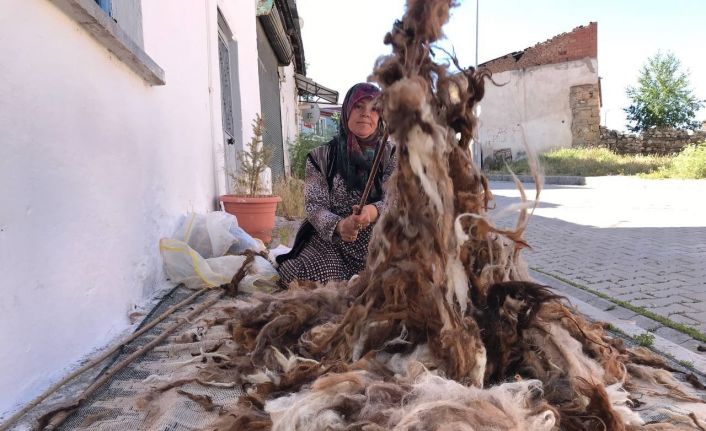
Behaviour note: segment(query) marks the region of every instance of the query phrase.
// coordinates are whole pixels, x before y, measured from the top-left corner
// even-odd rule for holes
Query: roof
[[[336,91],[323,86],[317,83],[311,79],[301,74],[297,73],[295,76],[296,84],[300,94],[305,94],[322,99],[330,103],[337,104],[339,93]]]
[[[588,58],[597,58],[597,22],[591,22],[586,26],[580,26],[567,33],[563,33],[545,41],[523,50],[510,53],[478,65],[496,73],[511,70],[517,70],[535,66],[560,63]]]
[[[304,50],[298,13],[295,0],[258,0],[256,14],[260,21],[267,37],[281,65],[287,65],[293,60],[296,72],[305,75],[306,69]]]

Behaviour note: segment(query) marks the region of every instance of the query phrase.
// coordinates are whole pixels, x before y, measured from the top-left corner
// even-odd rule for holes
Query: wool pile
[[[328,283],[294,282],[287,291],[271,294],[257,293],[211,322],[228,341],[214,345],[190,371],[182,373],[179,381],[153,389],[138,405],[147,412],[161,398],[178,396],[181,384],[207,381],[209,385],[237,385],[245,391],[235,404],[216,406],[210,397],[194,399],[206,410],[218,413],[203,429],[304,430],[706,430],[706,409],[702,389],[685,383],[665,361],[644,348],[627,348],[620,339],[609,337],[602,324],[588,322],[552,291],[531,281],[519,253],[529,245],[522,239],[536,198],[529,202],[519,181],[523,199],[514,228],[497,228],[488,215],[493,198],[485,177],[472,162],[469,147],[476,125],[473,108],[482,99],[489,74],[481,70],[454,68],[452,63],[434,62],[440,51],[435,47],[454,2],[450,0],[408,0],[405,14],[384,38],[393,53],[378,60],[371,78],[383,89],[379,104],[398,152],[398,167],[386,186],[388,205],[375,226],[365,271],[349,281]]]

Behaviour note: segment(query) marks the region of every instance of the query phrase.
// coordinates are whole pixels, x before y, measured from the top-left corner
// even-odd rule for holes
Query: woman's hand
[[[339,221],[336,227],[336,231],[344,242],[354,242],[357,238],[358,230],[357,225],[352,215]]]
[[[352,215],[340,220],[336,227],[336,231],[344,242],[354,242],[357,238],[358,232],[368,226],[377,219],[378,215],[377,208],[373,205],[367,205],[363,207],[359,215],[355,214],[357,208],[357,204],[353,209],[354,213]]]
[[[365,205],[359,214],[355,215],[358,205],[353,206],[353,214],[352,214],[338,222],[336,226],[336,231],[343,241],[348,242],[354,242],[358,237],[358,232],[362,229],[364,229],[377,219],[378,215],[378,208],[374,205]]]
[[[357,209],[359,208],[358,204],[353,206],[353,214],[352,216],[356,225],[359,230],[365,228],[372,223],[377,219],[378,215],[377,206],[371,204],[363,206],[363,207],[359,215],[356,215]]]

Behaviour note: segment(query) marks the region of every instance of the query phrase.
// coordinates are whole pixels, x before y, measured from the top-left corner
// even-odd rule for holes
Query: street
[[[576,284],[650,311],[678,323],[694,328],[702,334],[706,333],[706,215],[706,180],[645,180],[633,177],[588,177],[586,186],[546,186],[540,197],[540,205],[530,220],[525,236],[532,248],[523,254],[532,269]],[[498,210],[519,201],[519,193],[511,182],[491,182],[490,186],[496,198]],[[654,323],[649,329],[694,351],[699,344],[689,336]],[[644,318],[621,308],[616,318],[638,320]],[[529,197],[534,197],[534,184],[525,184]],[[503,217],[500,221],[504,226],[512,222],[512,217]]]

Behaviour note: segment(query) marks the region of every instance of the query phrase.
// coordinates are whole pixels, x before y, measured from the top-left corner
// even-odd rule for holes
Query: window
[[[95,0],[98,5],[105,11],[107,15],[112,17],[112,8],[111,4],[112,0]]]
[[[136,73],[152,85],[165,85],[164,72],[143,50],[141,0],[51,0],[52,3],[80,25],[93,37]]]

